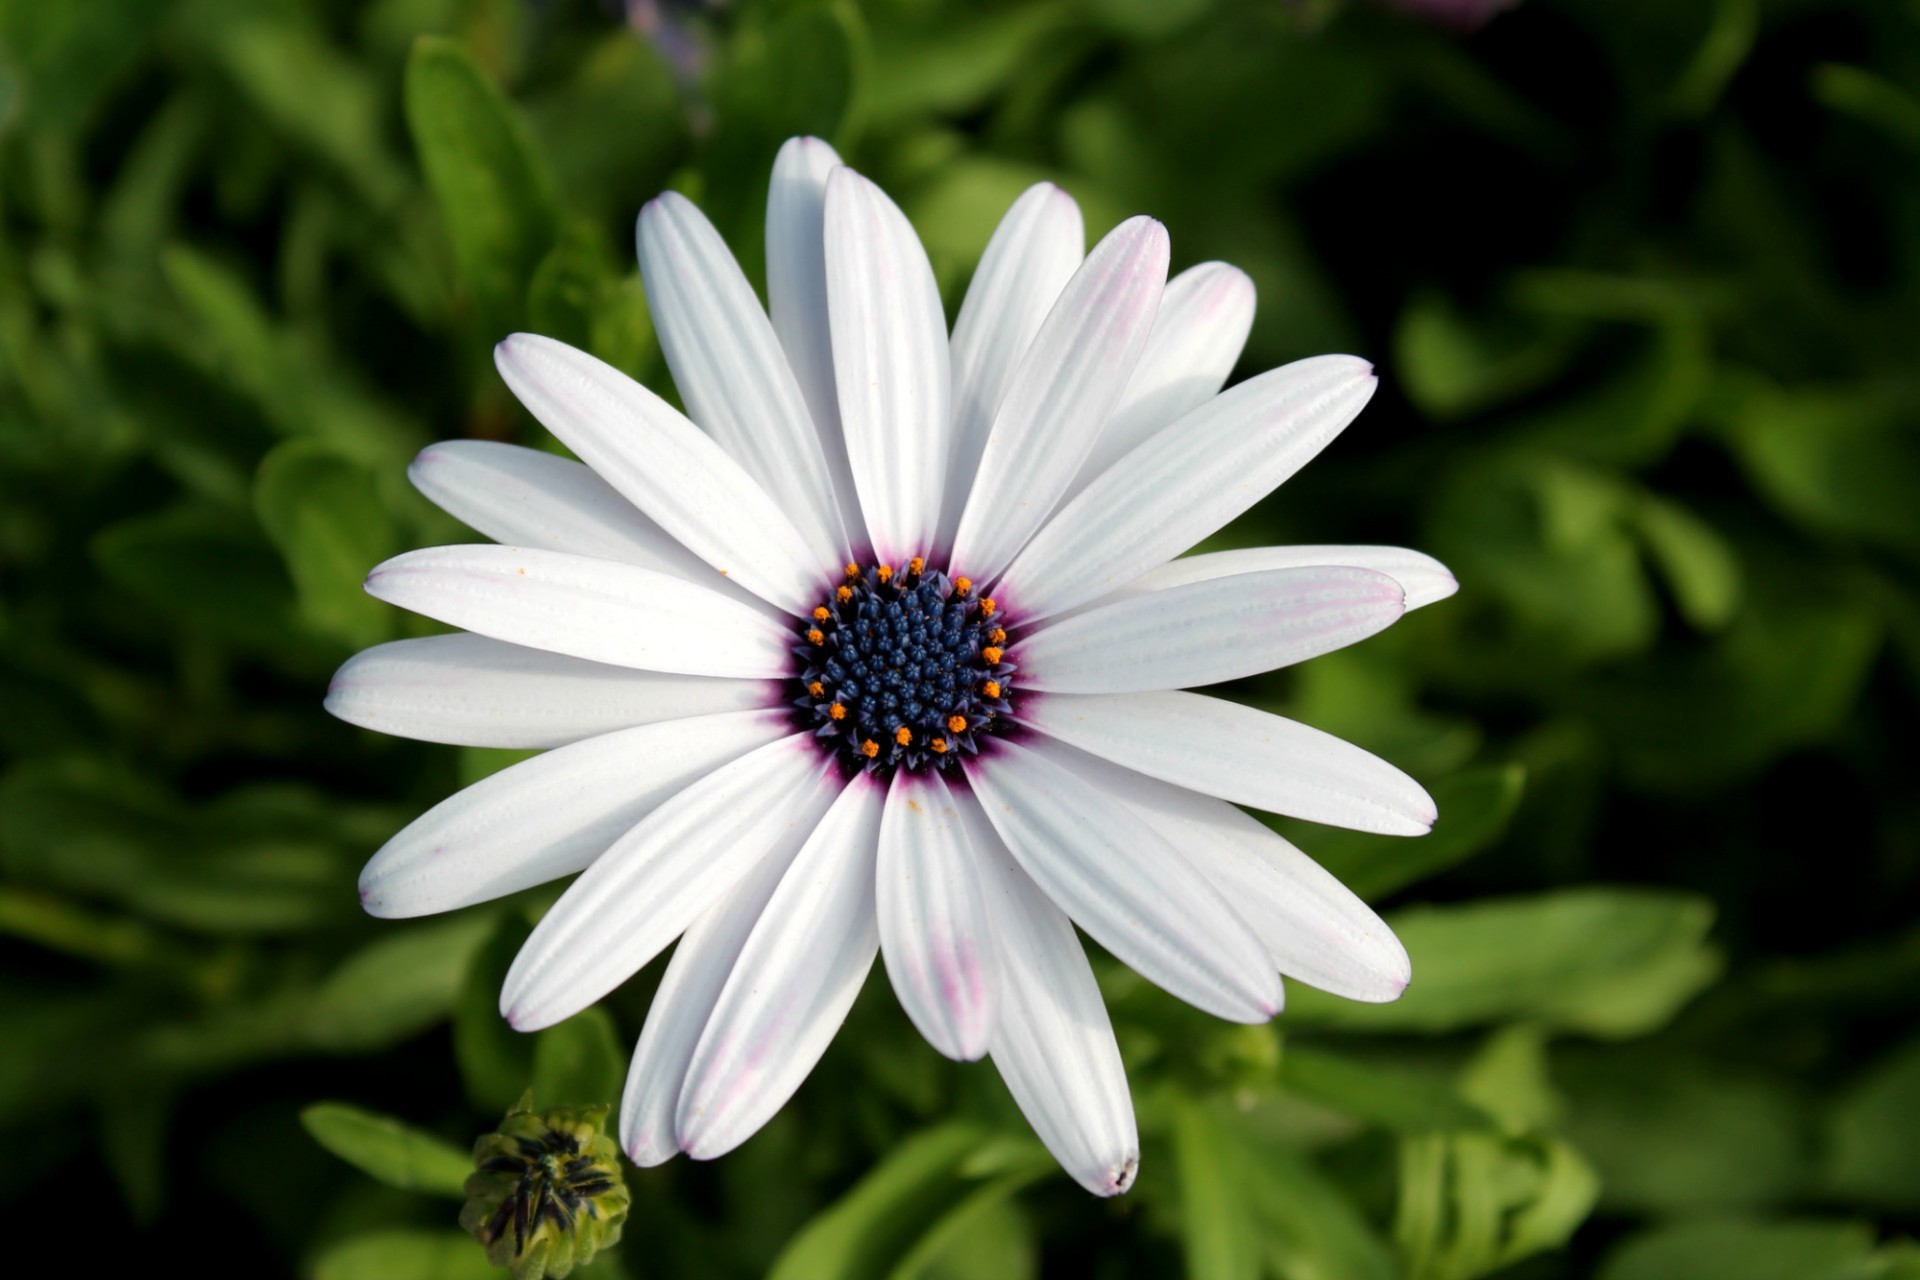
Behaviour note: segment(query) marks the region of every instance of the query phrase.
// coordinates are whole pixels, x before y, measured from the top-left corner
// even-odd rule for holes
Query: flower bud
[[[602,1130],[610,1108],[606,1106],[559,1108],[533,1113],[530,1090],[508,1113],[497,1131],[479,1138],[473,1151],[476,1170],[464,1183],[468,1199],[460,1214],[459,1223],[484,1247],[492,1264],[511,1270],[515,1280],[564,1277],[619,1240],[630,1200],[619,1169],[617,1146]]]

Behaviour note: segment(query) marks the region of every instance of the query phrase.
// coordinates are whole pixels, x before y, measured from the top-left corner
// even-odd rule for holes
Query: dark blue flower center
[[[843,580],[801,626],[794,703],[809,718],[821,743],[849,766],[873,772],[946,768],[979,749],[979,738],[1001,727],[1010,713],[1014,667],[1003,659],[1008,636],[994,600],[981,596],[969,581],[928,570],[917,556],[897,572],[892,566],[846,566]]]

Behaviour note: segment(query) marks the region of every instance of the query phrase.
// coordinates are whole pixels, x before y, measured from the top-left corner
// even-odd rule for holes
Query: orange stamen
[[[930,748],[937,754],[944,754],[948,748],[948,745],[945,738],[937,737],[931,740],[929,744]]]
[[[963,576],[954,580],[954,586],[957,594],[964,597],[970,593],[973,584],[969,578]]]
[[[995,645],[1005,645],[1007,638],[1007,633],[1002,629],[996,628],[989,633],[988,638],[991,643]]]
[[[879,582],[883,584],[889,583],[893,575],[893,570],[890,565],[882,564],[876,568],[876,576]]]
[[[982,691],[985,696],[991,699],[998,699],[1001,695],[1002,690],[998,682],[990,679],[984,682],[982,686]]]
[[[812,611],[812,615],[815,621],[823,623],[829,619],[831,615],[829,610],[823,606],[819,606]]]
[[[981,614],[983,618],[990,618],[996,610],[997,606],[995,601],[989,597],[983,597],[979,603]]]
[[[824,696],[824,686],[822,682],[815,681],[808,685],[808,691],[810,696],[817,698]]]
[[[872,739],[864,740],[859,749],[862,755],[870,759],[877,757],[880,749],[878,744]]]
[[[831,719],[835,721],[843,720],[847,714],[847,710],[843,705],[836,702],[830,706],[828,713]]]
[[[855,578],[860,576],[860,572],[859,568],[856,564],[849,562],[843,566],[844,575],[849,578]]]
[[[990,665],[997,665],[1001,662],[1004,650],[992,644],[982,648],[981,657]]]
[[[851,602],[853,594],[852,589],[843,585],[836,589],[836,598],[839,603],[844,604]]]
[[[903,725],[894,730],[894,738],[897,743],[902,746],[910,745],[912,738],[911,730]]]
[[[965,731],[969,724],[964,716],[956,714],[950,717],[946,723],[949,730],[957,734]]]
[[[922,557],[917,556],[909,558],[908,569],[911,574],[918,575],[924,571],[925,562]]]
[[[810,642],[816,646],[821,646],[824,642],[824,632],[818,628],[808,629],[806,635]]]

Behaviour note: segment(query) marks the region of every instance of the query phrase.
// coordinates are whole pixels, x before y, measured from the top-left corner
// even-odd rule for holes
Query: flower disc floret
[[[899,570],[890,565],[845,565],[842,580],[799,625],[794,704],[801,709],[822,745],[848,768],[874,773],[944,769],[979,750],[980,738],[1007,726],[1012,707],[1014,666],[1003,659],[1008,633],[995,600],[978,594],[966,577],[951,578],[915,557]]]

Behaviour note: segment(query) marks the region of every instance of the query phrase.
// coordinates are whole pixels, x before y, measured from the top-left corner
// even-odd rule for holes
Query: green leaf
[[[479,307],[485,324],[502,334],[523,315],[527,284],[559,234],[558,205],[550,176],[536,152],[524,121],[466,50],[452,40],[424,35],[416,42],[408,63],[405,87],[406,115],[418,156],[448,232],[460,282]]]
[[[366,647],[391,637],[395,626],[395,611],[368,596],[361,587],[369,569],[399,549],[399,534],[377,495],[373,475],[364,467],[315,442],[291,440],[273,449],[262,463],[255,480],[254,505],[261,524],[280,551],[298,593],[302,612],[315,629],[350,647]]]
[[[336,1052],[363,1052],[383,1048],[412,1037],[448,1017],[472,956],[485,940],[493,922],[483,916],[462,916],[438,921],[385,926],[388,935],[359,951],[333,971],[319,989],[307,1013],[306,1030],[314,1045]]]
[[[1590,1212],[1598,1192],[1598,1180],[1590,1168],[1568,1144],[1546,1135],[1487,1136],[1472,1134],[1405,1137],[1402,1142],[1400,1199],[1393,1232],[1406,1259],[1408,1280],[1475,1280],[1529,1256],[1562,1245]]]
[[[770,1280],[810,1280],[827,1275],[839,1280],[884,1280],[945,1220],[953,1207],[986,1180],[1039,1176],[1054,1166],[1037,1144],[1022,1142],[1010,1149],[974,1126],[953,1123],[922,1131],[895,1145],[889,1155],[848,1193],[808,1224],[788,1245],[770,1270]],[[997,1157],[989,1162],[978,1159],[991,1152]]]
[[[1175,1096],[1173,1111],[1173,1143],[1180,1183],[1181,1235],[1186,1261],[1186,1274],[1199,1280],[1258,1280],[1260,1274],[1259,1237],[1240,1171],[1242,1153],[1232,1135],[1232,1119],[1219,1114],[1216,1105],[1184,1095]]]
[[[1268,1271],[1284,1280],[1400,1280],[1401,1272],[1389,1248],[1359,1211],[1351,1195],[1302,1156],[1290,1140],[1260,1144],[1241,1165],[1247,1195],[1259,1223],[1263,1256]]]
[[[1555,1076],[1567,1101],[1564,1130],[1598,1168],[1604,1185],[1603,1202],[1617,1212],[1670,1215],[1765,1207],[1785,1200],[1804,1185],[1810,1151],[1803,1110],[1789,1090],[1736,1064],[1655,1054],[1643,1049],[1613,1048],[1556,1055]]]
[[[888,122],[908,113],[967,111],[1011,79],[1031,54],[1073,18],[1072,6],[1052,0],[1035,3],[960,13],[935,23],[898,14],[875,32],[873,67],[865,108],[871,118]]]
[[[1517,764],[1474,766],[1438,780],[1429,787],[1440,816],[1430,834],[1411,841],[1319,827],[1289,832],[1313,858],[1363,899],[1375,900],[1444,871],[1487,849],[1502,836],[1524,791],[1525,769]]]
[[[1720,955],[1705,941],[1714,913],[1705,898],[1663,890],[1580,888],[1528,897],[1485,900],[1465,905],[1415,908],[1391,916],[1388,920],[1412,957],[1413,981],[1406,994],[1393,1004],[1360,1004],[1295,986],[1287,1016],[1296,1026],[1323,1025],[1377,1032],[1448,1031],[1510,1019],[1534,1019],[1548,1026],[1609,1038],[1641,1035],[1658,1028],[1720,972]]]
[[[310,1135],[325,1149],[382,1182],[403,1191],[421,1191],[464,1200],[464,1182],[475,1169],[469,1153],[449,1142],[394,1118],[342,1103],[324,1102],[304,1107],[299,1118]]]
[[[1709,1220],[1679,1223],[1646,1231],[1625,1241],[1608,1255],[1597,1272],[1598,1280],[1695,1280],[1708,1276],[1736,1276],[1743,1280],[1841,1280],[1867,1261],[1873,1249],[1874,1233],[1868,1224],[1839,1221],[1791,1220],[1764,1222]]]
[[[1742,591],[1742,571],[1735,553],[1714,528],[1678,504],[1646,492],[1641,498],[1633,517],[1652,561],[1667,581],[1682,615],[1697,629],[1711,632],[1727,625],[1739,607]]]
[[[617,1105],[621,1097],[628,1056],[608,1012],[595,1006],[537,1034],[534,1052],[532,1086],[539,1107]]]
[[[514,1031],[499,1013],[500,992],[509,967],[532,930],[518,912],[500,914],[489,937],[473,954],[455,1002],[453,1014],[453,1048],[468,1098],[482,1110],[504,1113],[533,1082],[536,1038]]]
[[[1281,1062],[1281,1080],[1288,1092],[1369,1124],[1400,1131],[1482,1129],[1491,1126],[1490,1117],[1449,1085],[1421,1075],[1376,1066],[1359,1060],[1289,1043]]]
[[[1513,319],[1501,324],[1474,320],[1461,314],[1444,293],[1428,292],[1416,296],[1401,314],[1394,335],[1395,367],[1410,399],[1428,415],[1438,418],[1464,417],[1519,398],[1560,374],[1573,355],[1575,333],[1569,325],[1541,325],[1536,318]]]
[[[462,1232],[419,1229],[387,1229],[360,1234],[330,1247],[314,1262],[313,1280],[498,1280],[502,1273],[491,1265],[481,1247]]]
[[[8,125],[68,134],[82,127],[98,101],[134,60],[155,26],[168,12],[167,0],[97,0],[87,6],[14,2],[0,5],[0,45],[8,78],[18,75],[17,100],[5,113]]]
[[[94,536],[90,550],[102,573],[117,587],[176,622],[252,649],[304,654],[309,648],[294,640],[294,594],[281,563],[248,521],[212,507],[185,504],[155,514],[131,517],[108,526]]]
[[[1828,1125],[1827,1159],[1822,1176],[1830,1194],[1841,1200],[1908,1212],[1920,1206],[1920,1148],[1916,1148],[1913,1135],[1920,1134],[1920,1040],[1915,1040],[1888,1055],[1864,1073],[1835,1104]]]

